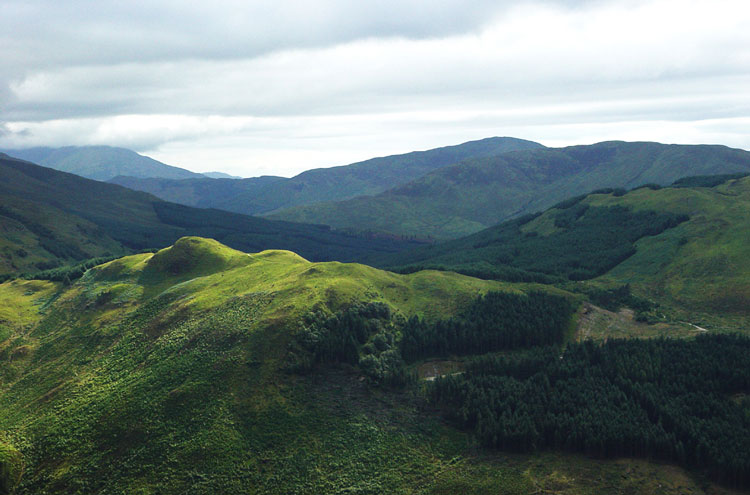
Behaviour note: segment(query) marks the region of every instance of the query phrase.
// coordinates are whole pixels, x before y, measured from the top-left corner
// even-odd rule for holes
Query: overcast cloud
[[[630,0],[521,2],[411,1],[356,2],[332,0],[314,2],[180,1],[144,2],[4,0],[0,5],[0,148],[101,144],[127,147],[169,163],[198,171],[219,170],[243,176],[270,174],[289,176],[309,168],[343,164],[369,157],[446,145],[494,135],[507,135],[535,140],[551,146],[586,143],[608,139],[647,140],[682,143],[718,143],[750,150],[750,10],[745,1]]]

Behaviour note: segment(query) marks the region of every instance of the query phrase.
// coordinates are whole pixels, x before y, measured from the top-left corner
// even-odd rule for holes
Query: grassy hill
[[[564,199],[606,187],[632,188],[647,183],[666,185],[684,176],[750,171],[750,152],[719,146],[688,146],[651,143],[605,142],[587,146],[521,151],[494,156],[467,159],[461,163],[439,169],[409,183],[370,197],[359,197],[340,202],[330,202],[287,209],[273,214],[271,218],[326,224],[339,229],[369,230],[441,239],[456,238],[476,232],[512,217],[543,210]]]
[[[389,482],[399,464],[387,458],[386,449],[413,444],[413,440],[394,433],[363,409],[354,424],[344,411],[334,412],[341,397],[321,383],[309,389],[283,370],[290,341],[306,313],[315,310],[330,313],[360,300],[381,301],[405,316],[419,314],[434,318],[451,313],[479,292],[513,287],[440,272],[401,276],[360,265],[309,262],[288,251],[267,251],[249,256],[206,239],[185,238],[158,253],[129,256],[90,270],[82,279],[66,290],[50,282],[17,280],[0,285],[2,316],[0,343],[0,428],[7,442],[21,452],[26,466],[20,493],[116,492],[181,493],[267,488],[283,494],[285,486],[308,492],[364,475],[353,467],[363,461],[390,471],[371,475]],[[427,460],[436,446],[421,447],[414,443],[421,459]],[[342,466],[315,457],[317,453],[338,458]],[[305,399],[318,389],[324,396],[320,402]],[[337,442],[355,439],[345,448]]]
[[[428,324],[459,313],[480,294],[494,290],[523,302],[525,292],[545,290],[539,286],[477,280],[457,274],[431,271],[402,276],[357,264],[311,263],[291,252],[273,250],[247,255],[207,239],[185,238],[162,251],[125,257],[91,269],[69,288],[47,281],[19,280],[0,284],[0,462],[2,481],[22,495],[34,493],[366,493],[476,494],[491,493],[730,493],[673,465],[630,459],[602,460],[561,453],[509,454],[480,449],[470,435],[445,424],[414,387],[398,388],[372,386],[357,366],[320,365],[301,374],[292,369],[300,343],[318,345],[307,340],[316,321],[347,321],[367,329],[368,341],[358,351],[386,354],[393,325],[402,325],[406,317],[419,316]],[[574,301],[569,294],[550,288],[544,293]]]
[[[12,150],[0,150],[10,156],[58,170],[75,174],[87,178],[102,181],[106,181],[118,176],[146,177],[155,177],[171,179],[183,179],[204,177],[200,174],[165,164],[127,149],[107,146],[68,146],[60,148],[54,148],[42,147]]]
[[[250,251],[272,248],[292,249],[311,259],[348,261],[363,258],[383,250],[402,249],[413,245],[396,239],[370,239],[333,233],[326,227],[273,221],[215,210],[203,210],[166,202],[147,194],[111,184],[86,179],[5,156],[0,156],[0,227],[4,234],[0,240],[0,274],[31,272],[85,259],[167,246],[182,236],[195,234],[219,239],[229,245]]]
[[[507,222],[464,238],[418,249],[381,260],[381,264],[400,266],[405,270],[426,267],[452,269],[490,278],[555,282],[591,279],[604,286],[628,283],[638,295],[685,311],[718,315],[735,315],[747,321],[750,296],[750,245],[747,241],[750,221],[746,213],[750,207],[750,178],[729,178],[725,176],[715,180],[706,178],[681,181],[674,187],[657,188],[645,187],[630,191],[611,190],[567,200],[539,215],[531,215]]]
[[[355,196],[376,194],[422,176],[429,172],[468,158],[491,156],[510,151],[543,148],[540,144],[524,140],[505,137],[494,137],[435,149],[372,159],[344,166],[309,170],[289,179],[272,181],[268,178],[243,179],[231,184],[206,179],[193,181],[159,180],[144,180],[116,178],[112,182],[153,194],[163,199],[192,206],[210,207],[246,214],[261,214],[288,207],[350,198]]]

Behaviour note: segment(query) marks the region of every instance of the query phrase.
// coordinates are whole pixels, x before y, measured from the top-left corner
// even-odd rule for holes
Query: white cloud
[[[9,132],[0,133],[0,146],[107,144],[131,147],[173,164],[198,169],[221,169],[241,175],[268,173],[289,175],[313,166],[335,165],[379,155],[450,144],[491,135],[512,135],[554,144],[573,144],[597,138],[644,139],[677,142],[720,142],[750,149],[750,139],[738,131],[737,124],[750,115],[750,10],[739,0],[681,2],[674,0],[590,2],[477,2],[469,8],[459,1],[361,4],[331,0],[312,10],[306,2],[285,3],[269,8],[259,3],[229,2],[151,6],[123,1],[111,10],[98,5],[79,20],[65,2],[43,3],[49,13],[12,0],[0,8],[0,28],[7,27],[4,42],[15,36],[12,54],[0,55],[0,68],[14,66],[0,77],[0,116]],[[19,32],[12,20],[29,19],[39,14],[35,36]],[[21,48],[32,54],[25,60],[19,55]]]

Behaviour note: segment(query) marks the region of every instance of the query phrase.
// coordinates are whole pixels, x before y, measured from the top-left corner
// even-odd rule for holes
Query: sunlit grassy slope
[[[291,252],[274,250],[248,255],[207,239],[188,237],[157,253],[128,256],[96,267],[68,288],[48,281],[16,281],[0,284],[0,468],[11,466],[19,473],[19,452],[23,462],[23,476],[16,493],[202,494],[207,493],[411,493],[434,494],[463,493],[704,493],[713,488],[674,467],[633,460],[600,461],[562,454],[521,456],[483,453],[469,436],[445,425],[426,405],[407,391],[373,388],[351,368],[323,368],[303,376],[286,371],[288,345],[304,314],[314,309],[328,313],[358,301],[381,301],[403,316],[422,315],[429,320],[453,314],[478,294],[489,290],[516,291],[539,290],[541,286],[483,281],[451,273],[429,271],[403,276],[356,264],[311,263]]]
[[[353,455],[369,456],[369,449],[381,449],[377,463],[386,463],[385,449],[399,449],[411,441],[383,430],[362,410],[359,427],[329,414],[327,401],[336,399],[336,392],[324,388],[321,405],[295,377],[282,371],[289,339],[298,327],[300,316],[313,309],[329,312],[359,300],[382,301],[406,316],[417,314],[433,317],[449,315],[476,295],[489,289],[520,290],[507,285],[438,272],[401,276],[356,264],[312,263],[288,251],[265,251],[251,256],[203,238],[185,238],[157,253],[130,256],[96,267],[68,289],[47,281],[12,281],[0,286],[0,432],[22,453],[26,467],[20,493],[51,493],[95,492],[106,489],[126,493],[181,493],[225,486],[283,488],[321,487],[334,480],[344,483],[348,470],[312,458],[317,451],[342,463],[356,462],[329,442],[360,441]],[[297,467],[308,465],[310,473],[296,472]],[[285,486],[276,480],[292,475]],[[227,479],[239,474],[236,483]]]

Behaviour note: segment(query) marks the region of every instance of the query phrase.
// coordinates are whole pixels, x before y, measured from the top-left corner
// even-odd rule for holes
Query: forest
[[[540,215],[529,215],[506,222],[471,236],[444,244],[392,255],[391,260],[395,270],[403,273],[426,268],[452,270],[480,278],[525,282],[552,283],[567,280],[587,280],[603,274],[635,253],[635,242],[644,237],[656,235],[687,220],[688,216],[654,211],[634,211],[623,206],[599,207],[580,202],[586,197],[581,196],[562,202],[549,212],[555,230],[544,236],[535,231],[524,231],[523,227]]]
[[[568,328],[574,307],[564,297],[536,291],[525,295],[497,292],[492,292],[478,298],[459,316],[430,323],[417,317],[410,318],[402,329],[401,351],[404,359],[410,362],[427,357],[441,357],[482,353],[523,347],[561,344]]]
[[[563,297],[542,292],[532,292],[525,294],[491,292],[479,296],[460,314],[452,318],[429,321],[415,316],[407,320],[391,311],[389,307],[381,303],[361,303],[327,316],[319,312],[309,313],[300,331],[296,334],[290,350],[290,366],[296,371],[308,372],[314,365],[344,363],[358,367],[375,384],[404,385],[407,380],[406,364],[423,358],[464,355],[542,345],[561,344],[566,333],[574,310],[572,303]]]
[[[747,488],[750,484],[750,361],[750,338],[732,335],[703,335],[691,340],[611,340],[599,346],[590,341],[568,345],[564,352],[555,347],[539,347],[508,355],[487,355],[469,359],[462,374],[440,377],[429,387],[429,396],[459,425],[472,431],[484,446],[522,452],[553,448],[601,457],[638,456],[677,462],[687,467],[706,472],[711,478],[728,485]]]

